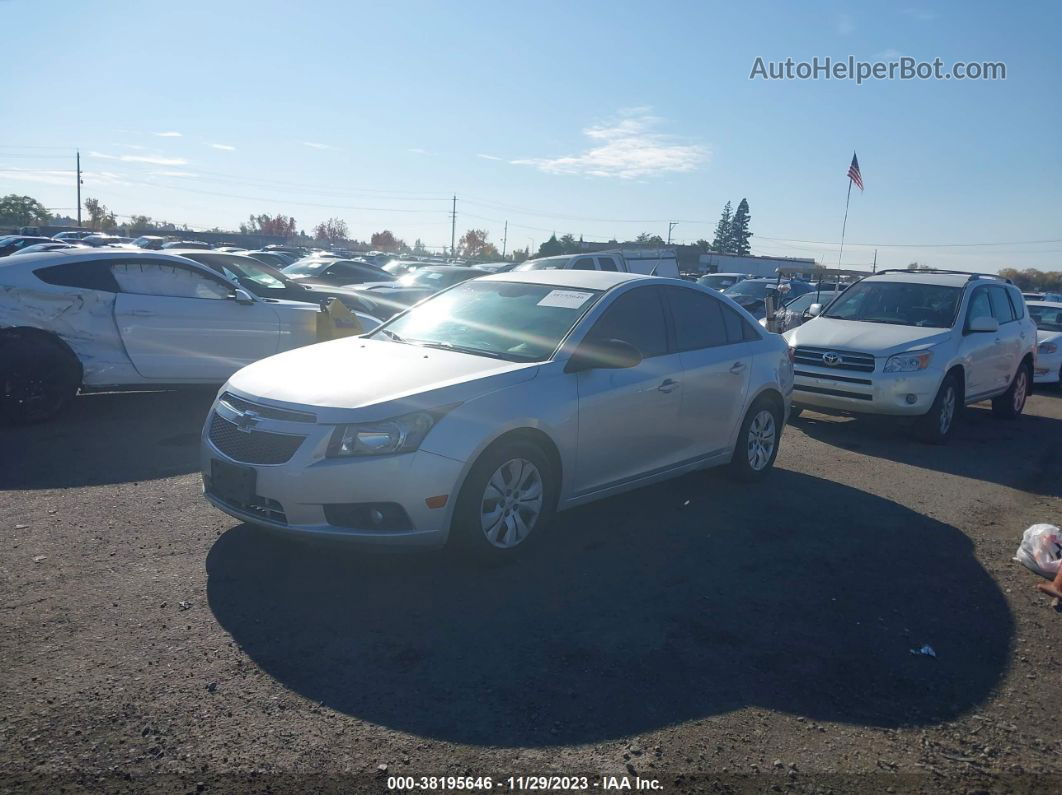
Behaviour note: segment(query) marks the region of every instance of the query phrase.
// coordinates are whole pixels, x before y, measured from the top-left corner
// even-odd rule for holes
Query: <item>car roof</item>
[[[864,278],[863,281],[872,280],[876,282],[881,281],[963,287],[977,274],[969,273],[952,273],[911,271],[896,273],[872,274]],[[1004,285],[1008,282],[991,278],[984,281]]]
[[[743,279],[749,279],[748,274],[735,272],[716,272],[714,273],[707,273],[702,276],[710,276],[733,277],[739,277]]]
[[[1030,301],[1026,300],[1026,306],[1032,306],[1054,308],[1062,309],[1062,302],[1039,300]]]
[[[214,270],[200,263],[172,253],[134,249],[94,248],[75,248],[73,249],[59,249],[50,251],[0,258],[0,267],[17,265],[32,270],[54,264],[59,264],[74,261],[90,261],[99,259],[116,260],[156,261],[162,263],[181,264],[198,269],[216,278],[217,274]]]
[[[690,284],[681,280],[652,277],[642,274],[609,271],[573,270],[556,270],[516,271],[487,275],[479,278],[484,281],[499,281],[538,284],[560,287],[581,288],[599,290],[607,290],[626,282],[651,279],[662,282]]]

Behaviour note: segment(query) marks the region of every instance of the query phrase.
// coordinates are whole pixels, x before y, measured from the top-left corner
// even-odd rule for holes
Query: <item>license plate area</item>
[[[257,471],[250,467],[241,466],[215,459],[211,459],[211,482],[210,489],[220,500],[240,506],[249,506],[254,502],[257,482]]]

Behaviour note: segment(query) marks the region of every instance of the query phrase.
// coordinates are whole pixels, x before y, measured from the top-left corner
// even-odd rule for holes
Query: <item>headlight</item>
[[[1057,352],[1058,348],[1057,344],[1052,342],[1045,342],[1038,345],[1038,353],[1043,354],[1053,354]]]
[[[382,421],[337,426],[332,436],[327,453],[329,457],[388,455],[416,450],[441,414],[425,412],[415,412],[406,415]]]
[[[912,372],[927,369],[933,354],[927,351],[917,353],[900,354],[889,357],[884,368],[884,373],[905,372]]]

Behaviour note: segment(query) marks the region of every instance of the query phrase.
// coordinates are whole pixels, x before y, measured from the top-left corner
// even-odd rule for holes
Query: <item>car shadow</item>
[[[1031,400],[1024,414],[1016,421],[1001,420],[994,417],[987,403],[968,406],[946,445],[930,445],[915,440],[906,427],[892,418],[871,416],[847,417],[828,416],[809,410],[793,421],[793,426],[813,438],[828,444],[920,468],[995,483],[1028,492],[1057,497],[1062,496],[1062,448],[1056,440],[1062,439],[1062,420],[1035,414]]]
[[[535,747],[598,742],[755,705],[816,719],[889,727],[946,721],[978,706],[998,683],[1006,667],[1014,624],[1001,592],[975,559],[971,542],[959,530],[885,499],[811,476],[780,470],[760,485],[735,484],[719,475],[696,474],[564,513],[520,562],[479,568],[451,553],[384,555],[357,548],[323,549],[243,524],[217,539],[206,560],[209,604],[217,619],[253,661],[284,686],[315,702],[364,720],[413,734],[475,745]],[[929,643],[936,656],[912,654]]]
[[[49,422],[26,426],[0,426],[0,489],[41,489],[88,486],[148,480],[193,472],[199,469],[199,436],[217,388],[213,387],[164,391],[86,394],[78,396],[62,414]]]

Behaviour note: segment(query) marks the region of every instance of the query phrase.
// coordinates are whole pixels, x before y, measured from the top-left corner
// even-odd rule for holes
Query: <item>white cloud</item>
[[[487,160],[496,161],[501,161],[503,158],[488,154],[478,153],[477,157]]]
[[[855,31],[855,24],[851,15],[845,13],[838,16],[836,21],[835,28],[836,32],[840,35],[846,36]]]
[[[235,151],[236,147],[231,145],[216,143],[207,144],[212,148],[219,150],[226,151]]]
[[[0,172],[6,180],[63,186],[75,185],[76,176],[74,170],[41,170],[17,168],[0,168]],[[87,187],[93,184],[124,185],[130,184],[122,179],[120,175],[110,172],[82,171],[82,177]]]
[[[94,151],[88,152],[88,155],[94,158],[123,161],[124,162],[139,162],[163,166],[173,166],[186,165],[188,161],[182,158],[165,157],[153,155],[113,155]]]
[[[651,114],[647,106],[620,111],[618,119],[584,129],[583,133],[594,145],[582,153],[550,158],[526,158],[510,161],[514,165],[529,165],[549,174],[580,175],[632,179],[669,173],[693,171],[708,160],[709,151],[700,144],[683,142],[672,136],[655,131],[663,120]]]
[[[318,142],[306,141],[302,141],[303,145],[313,149],[324,150],[334,150],[338,148],[336,147],[322,143]]]
[[[175,131],[163,131],[161,132],[155,132],[154,135],[160,137],[182,137],[182,133]]]

